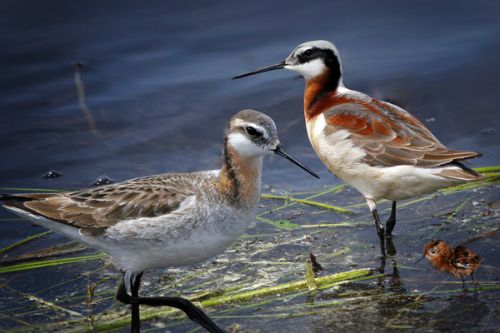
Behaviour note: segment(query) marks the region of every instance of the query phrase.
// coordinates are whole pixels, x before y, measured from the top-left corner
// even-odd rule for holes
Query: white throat
[[[327,68],[321,59],[315,59],[311,61],[303,64],[293,65],[287,65],[283,68],[294,71],[300,74],[307,80],[312,79],[324,73]]]
[[[231,133],[228,137],[228,143],[239,156],[246,158],[255,158],[255,159],[259,158],[262,160],[263,156],[267,154],[265,150],[258,146],[247,138],[246,136],[241,133]]]

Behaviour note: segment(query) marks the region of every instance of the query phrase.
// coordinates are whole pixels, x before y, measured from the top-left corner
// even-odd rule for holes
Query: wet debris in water
[[[85,63],[79,60],[74,63],[75,74],[74,72],[74,79],[77,93],[78,97],[78,103],[81,110],[85,118],[92,133],[96,137],[100,137],[100,133],[97,129],[95,119],[91,111],[86,102],[86,96],[84,84],[81,75],[81,71],[85,65]]]
[[[241,332],[242,326],[240,324],[234,323],[229,327],[229,332],[232,333],[234,333]]]
[[[47,179],[52,179],[60,177],[63,175],[62,173],[56,170],[51,170],[47,172],[42,178]]]
[[[498,208],[500,208],[500,200],[499,200],[492,202],[488,204],[489,207],[493,209]]]
[[[323,269],[322,265],[318,263],[316,256],[311,252],[309,254],[309,259],[311,263],[313,271],[316,274],[323,270]]]
[[[487,217],[496,215],[495,211],[493,209],[487,208],[482,211],[482,215],[483,217]]]
[[[105,175],[101,175],[103,176],[99,176],[92,185],[97,186],[106,185],[114,183],[114,181],[109,177]]]
[[[79,70],[86,66],[86,63],[85,62],[80,60],[76,60],[73,64],[76,70]]]

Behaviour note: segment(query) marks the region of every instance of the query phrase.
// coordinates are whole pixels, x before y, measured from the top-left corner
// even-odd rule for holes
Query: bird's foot
[[[123,303],[137,306],[140,304],[150,306],[168,306],[176,308],[182,311],[193,321],[199,324],[211,333],[224,333],[226,332],[219,327],[200,309],[188,300],[180,297],[148,297],[130,296],[127,292],[124,283],[122,282],[117,290],[116,299]]]

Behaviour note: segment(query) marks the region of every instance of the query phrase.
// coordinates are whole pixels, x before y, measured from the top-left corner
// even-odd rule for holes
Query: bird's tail
[[[484,176],[460,162],[459,161],[455,161],[443,166],[442,170],[437,174],[440,176],[456,180],[467,181],[475,181],[480,180],[484,178]]]

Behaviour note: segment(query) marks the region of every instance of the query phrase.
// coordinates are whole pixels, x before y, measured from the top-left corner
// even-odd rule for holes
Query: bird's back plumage
[[[87,232],[93,233],[101,231],[124,220],[164,215],[175,211],[187,197],[198,194],[204,182],[208,180],[205,173],[175,174],[167,174],[138,178],[115,184],[78,191],[44,194],[36,193],[5,196],[1,199],[7,208],[14,207],[45,218],[78,228],[82,228]]]
[[[400,165],[410,165],[427,168],[441,166],[454,162],[479,156],[480,154],[475,152],[450,149],[444,146],[420,121],[403,109],[397,106],[368,96],[357,92],[350,91],[349,93],[339,94],[333,94],[328,101],[329,105],[323,113],[328,125],[326,130],[331,132],[339,130],[345,130],[349,132],[349,137],[357,148],[362,149],[366,154],[362,161],[371,166],[389,167]],[[450,172],[449,177],[456,176]]]

